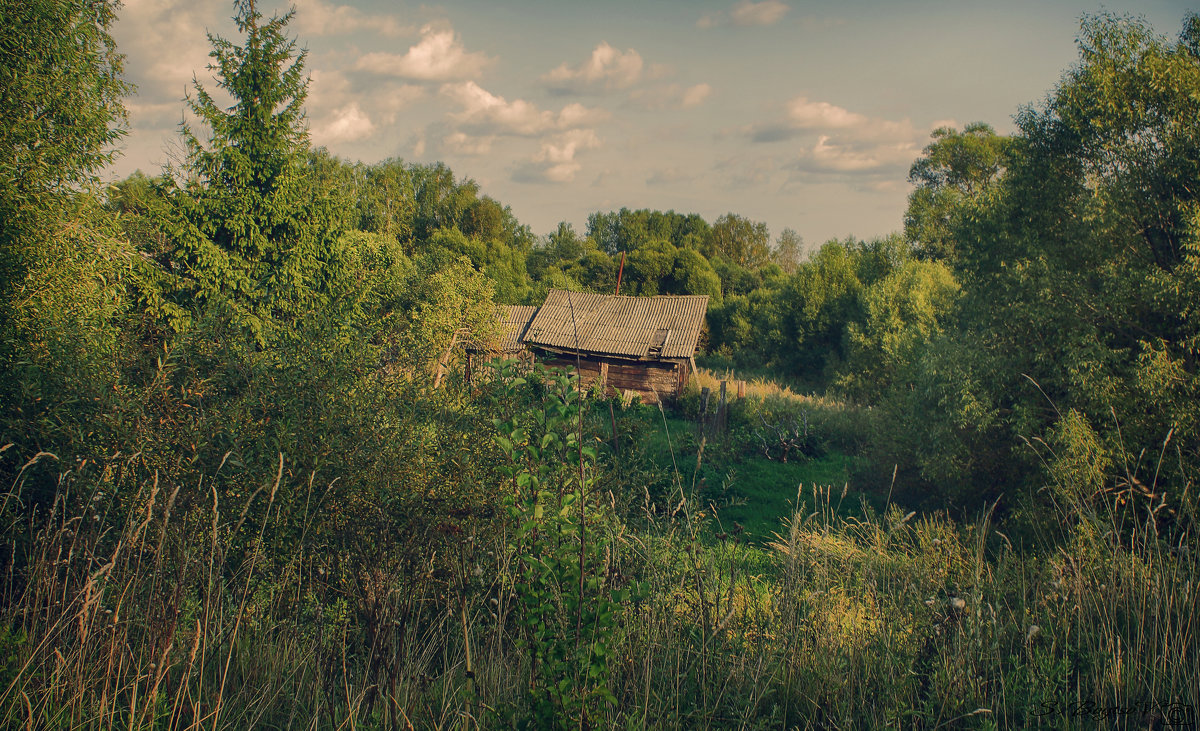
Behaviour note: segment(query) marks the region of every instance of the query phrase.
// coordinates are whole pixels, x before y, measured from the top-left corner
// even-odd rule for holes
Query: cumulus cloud
[[[421,40],[402,54],[379,52],[365,54],[356,62],[355,69],[379,74],[424,81],[444,81],[470,79],[478,76],[495,60],[482,53],[466,51],[458,35],[450,27],[440,28],[427,24],[421,30]]]
[[[113,32],[121,51],[126,54],[126,69],[130,80],[138,86],[139,96],[160,101],[164,97],[179,101],[189,87],[194,73],[204,79],[203,70],[211,60],[207,57],[211,49],[205,34],[199,29],[209,28],[211,32],[228,36],[236,30],[227,18],[228,4],[219,0],[127,0],[120,10]]]
[[[345,73],[335,70],[314,70],[311,74],[306,108],[311,122],[311,137],[316,144],[332,145],[341,142],[353,142],[368,138],[380,130],[379,125],[389,125],[395,122],[401,110],[428,94],[426,88],[422,85],[387,82],[372,85],[368,94],[356,89]]]
[[[568,93],[591,89],[602,88],[607,90],[628,88],[639,81],[643,74],[644,62],[640,54],[632,48],[622,51],[613,47],[606,42],[602,42],[596,46],[589,58],[578,66],[572,67],[565,62],[542,77],[542,81],[555,93]]]
[[[771,25],[777,22],[790,10],[790,6],[779,0],[763,0],[757,3],[750,0],[742,0],[726,12],[709,13],[703,16],[697,21],[697,26],[701,28],[709,28],[723,25],[746,26],[762,26]]]
[[[361,140],[374,133],[375,127],[367,113],[363,111],[357,102],[352,102],[335,110],[311,128],[311,138],[316,145],[324,145]]]
[[[556,183],[571,183],[583,166],[575,157],[580,151],[594,149],[600,146],[601,141],[593,129],[577,129],[567,131],[542,142],[537,153],[533,156],[532,160],[519,166],[514,170],[512,178],[517,182]]]
[[[706,83],[700,83],[692,86],[685,87],[679,84],[671,84],[636,90],[630,94],[629,101],[632,105],[650,110],[685,109],[696,107],[708,99],[712,92],[712,86]]]
[[[458,103],[462,110],[451,114],[451,118],[465,130],[477,135],[494,134],[504,134],[522,136],[537,136],[545,133],[583,127],[606,118],[607,114],[601,110],[588,108],[578,103],[568,104],[557,113],[547,110],[542,110],[528,101],[517,99],[510,102],[503,97],[492,94],[472,81],[443,85],[440,94]]]
[[[683,108],[689,108],[697,106],[705,101],[710,95],[712,91],[712,87],[706,83],[700,83],[685,89],[681,98],[680,103]]]
[[[792,170],[807,173],[835,173],[853,176],[874,175],[890,175],[906,169],[919,152],[929,130],[916,129],[908,119],[897,121],[865,115],[827,102],[812,100],[802,96],[787,102],[783,118],[765,124],[748,127],[742,131],[755,143],[769,143],[797,139],[805,140],[797,156],[789,166]]]
[[[372,31],[387,36],[395,36],[410,33],[414,30],[402,24],[393,16],[368,14],[348,5],[336,5],[325,0],[293,0],[296,14],[293,24],[301,36],[343,35],[360,31]]]
[[[473,156],[485,155],[490,153],[492,145],[496,138],[494,135],[478,137],[461,132],[455,132],[443,138],[442,143],[444,149],[454,154]]]

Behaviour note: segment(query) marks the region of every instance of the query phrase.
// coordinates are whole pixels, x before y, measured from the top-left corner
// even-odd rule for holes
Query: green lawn
[[[781,531],[781,521],[793,512],[798,492],[806,513],[815,511],[814,498],[816,487],[829,488],[831,508],[844,514],[859,506],[858,496],[848,490],[844,500],[839,500],[847,481],[850,457],[832,452],[819,458],[784,463],[755,456],[730,465],[710,468],[705,476],[709,487],[700,493],[716,510],[716,515],[724,531],[729,532],[740,526],[747,540],[758,543],[771,539],[774,533]]]
[[[631,414],[641,422],[639,448],[646,459],[665,471],[677,466],[684,490],[690,494],[694,485],[701,504],[716,518],[712,531],[736,534],[751,544],[763,544],[782,530],[782,521],[791,515],[799,492],[806,514],[819,508],[813,504],[817,487],[829,495],[828,509],[843,515],[859,512],[860,496],[850,484],[843,500],[841,491],[847,486],[851,457],[841,452],[831,451],[817,458],[792,458],[786,463],[768,459],[755,452],[733,453],[718,443],[707,444],[697,475],[697,445],[693,424],[680,417],[667,415],[665,421],[656,408],[646,407]]]

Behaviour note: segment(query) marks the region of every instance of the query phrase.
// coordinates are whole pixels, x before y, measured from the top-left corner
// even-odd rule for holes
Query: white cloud
[[[817,102],[811,101],[804,97],[798,97],[787,104],[787,118],[799,129],[845,129],[865,125],[869,120],[864,116],[826,102]]]
[[[294,0],[293,4],[296,10],[296,14],[293,24],[301,36],[343,35],[361,31],[372,31],[387,36],[395,36],[411,33],[414,29],[403,25],[392,15],[370,15],[348,5],[336,5],[324,0]]]
[[[706,83],[700,83],[686,89],[683,94],[681,100],[681,107],[688,108],[696,106],[704,102],[710,95],[712,91],[712,87]]]
[[[374,84],[366,94],[356,89],[345,73],[335,70],[314,70],[311,75],[306,109],[311,121],[311,134],[315,143],[329,145],[340,142],[352,142],[367,138],[379,131],[379,125],[392,125],[398,117],[400,110],[426,95],[425,86],[390,82]]]
[[[492,145],[496,138],[492,135],[479,137],[468,135],[462,132],[455,132],[443,138],[442,143],[444,148],[450,152],[456,154],[474,156],[485,155],[490,153]]]
[[[602,42],[596,46],[589,59],[573,69],[565,62],[542,77],[543,82],[547,83],[555,91],[566,92],[577,91],[590,87],[601,87],[605,89],[620,89],[629,87],[638,82],[642,75],[644,64],[642,57],[637,51],[631,48],[623,52],[613,47],[606,42]]]
[[[757,25],[770,25],[781,19],[789,10],[789,6],[779,0],[764,0],[760,2],[751,2],[751,0],[741,0],[730,12],[730,18],[734,25],[744,26]]]
[[[408,84],[402,84],[397,86],[383,88],[374,93],[376,104],[379,109],[381,121],[385,124],[391,124],[395,122],[400,111],[426,96],[427,92],[425,88],[421,86]]]
[[[557,113],[540,109],[532,103],[519,99],[509,102],[503,97],[492,94],[472,81],[443,85],[440,94],[455,101],[462,107],[462,111],[452,114],[451,118],[471,132],[477,134],[505,134],[523,136],[537,136],[544,133],[582,127],[605,119],[607,114],[601,110],[588,108],[578,103],[569,104]]]
[[[113,33],[121,51],[126,54],[126,67],[130,80],[138,86],[140,97],[162,101],[164,97],[179,101],[189,87],[194,74],[205,82],[207,75],[204,69],[210,61],[208,54],[211,49],[203,29],[208,28],[217,35],[228,35],[235,30],[227,18],[228,4],[217,0],[127,0],[119,11]]]
[[[427,81],[443,81],[468,79],[479,76],[494,60],[479,52],[467,52],[457,34],[450,27],[436,28],[432,25],[426,25],[421,30],[421,40],[402,54],[379,52],[368,53],[361,57],[355,65],[356,69],[380,74]]]
[[[723,25],[748,26],[764,26],[776,23],[790,10],[790,6],[779,0],[763,0],[757,3],[750,0],[742,0],[726,12],[719,12],[706,14],[697,21],[697,28],[710,28]]]
[[[579,129],[567,131],[541,143],[540,148],[531,161],[517,167],[512,178],[518,182],[537,182],[568,183],[573,181],[583,165],[575,158],[580,151],[598,148],[602,142],[593,129]]]
[[[742,130],[752,141],[762,143],[778,142],[800,138],[806,140],[789,168],[802,172],[838,174],[851,176],[892,175],[906,169],[919,152],[928,131],[918,129],[907,119],[897,121],[861,114],[828,102],[812,100],[800,95],[787,103],[782,119],[767,124],[750,126]]]
[[[671,109],[675,110],[693,108],[703,103],[712,94],[712,86],[706,83],[700,83],[689,87],[685,87],[679,84],[669,84],[636,90],[630,94],[629,101],[632,105],[654,111]]]
[[[368,115],[361,108],[357,102],[352,102],[336,110],[311,128],[311,138],[316,145],[325,145],[343,142],[351,142],[360,140],[373,134],[375,130],[375,126]]]

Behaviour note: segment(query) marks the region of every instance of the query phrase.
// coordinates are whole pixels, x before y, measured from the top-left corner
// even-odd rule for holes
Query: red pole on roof
[[[618,274],[618,278],[616,286],[616,290],[615,294],[619,295],[623,271],[625,260],[625,253],[623,250]]]

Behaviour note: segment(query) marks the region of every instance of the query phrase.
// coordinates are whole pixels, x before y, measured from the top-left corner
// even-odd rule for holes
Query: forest
[[[112,32],[116,0],[0,0],[0,726],[17,729],[968,728],[1193,728],[1200,713],[1200,523],[1200,15],[1188,14],[1170,37],[1135,18],[1102,13],[1082,19],[1076,59],[1042,101],[1015,111],[1016,132],[1004,136],[984,121],[935,131],[911,169],[908,208],[891,236],[806,244],[798,233],[730,212],[710,221],[695,213],[621,208],[539,236],[463,172],[439,163],[345,161],[309,141],[306,52],[289,27],[296,11],[266,17],[252,0],[234,1],[238,37],[209,36],[216,87],[197,80],[187,96],[179,161],[113,182],[102,177],[126,128],[129,86]],[[698,372],[678,401],[653,407],[581,389],[574,373],[496,359],[468,384],[452,343],[495,340],[502,306],[540,304],[551,288],[612,294],[620,277],[622,295],[703,294],[710,298]],[[700,427],[700,388],[728,379],[749,384],[715,432]]]

